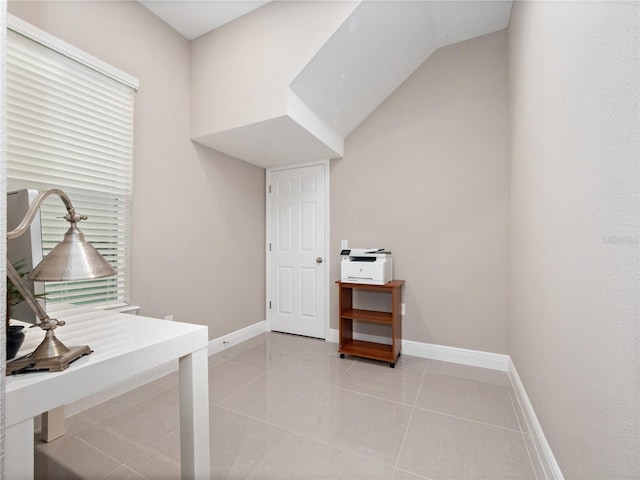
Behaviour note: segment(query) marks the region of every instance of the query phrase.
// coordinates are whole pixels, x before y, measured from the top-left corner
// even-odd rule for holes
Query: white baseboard
[[[106,389],[95,393],[89,396],[65,406],[65,417],[68,417],[104,402],[171,373],[177,371],[178,367],[178,362],[174,361],[161,366],[132,378]],[[208,351],[208,355],[212,355],[232,346],[265,332],[265,320],[254,324],[231,333],[214,339],[209,342]]]
[[[231,333],[214,339],[209,342],[208,355],[212,355],[220,352],[230,347],[254,337],[266,331],[266,321],[263,320],[254,324]]]
[[[486,352],[419,342],[404,340],[402,342],[402,353],[408,355],[466,365],[508,372],[509,355]],[[391,338],[364,334],[354,333],[354,338],[358,340],[368,341],[386,344],[390,344]],[[338,343],[339,339],[339,331],[331,328],[327,341]]]
[[[547,441],[525,389],[511,358],[509,358],[508,367],[508,375],[516,394],[517,400],[523,413],[537,453],[543,467],[546,478],[557,480],[565,480]]]

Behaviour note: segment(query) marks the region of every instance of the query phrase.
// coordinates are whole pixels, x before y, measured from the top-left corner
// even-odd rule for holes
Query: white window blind
[[[114,277],[92,281],[46,283],[47,302],[65,301],[71,303],[103,303],[128,300],[129,275],[131,183],[133,132],[133,88],[19,33],[9,30],[7,56],[7,191],[23,188],[33,188],[41,191],[51,188],[60,188],[68,194],[78,212],[90,217],[78,225],[87,238],[118,272]],[[42,204],[41,217],[44,255],[48,253],[63,237],[69,224],[61,218],[67,212],[58,196],[51,196]]]

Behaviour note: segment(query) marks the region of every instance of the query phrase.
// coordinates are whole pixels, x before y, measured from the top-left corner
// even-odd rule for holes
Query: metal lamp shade
[[[64,240],[57,245],[32,271],[26,278],[33,281],[66,281],[96,279],[110,276],[116,273],[113,268],[89,242],[85,241],[84,236],[74,223],[65,234]]]

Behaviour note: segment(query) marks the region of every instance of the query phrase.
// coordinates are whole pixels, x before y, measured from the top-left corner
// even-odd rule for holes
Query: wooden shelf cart
[[[383,285],[375,285],[337,281],[339,289],[339,351],[341,359],[351,355],[389,362],[391,368],[395,368],[395,363],[400,354],[402,338],[401,315],[402,287],[405,280],[393,280]],[[391,312],[386,312],[358,309],[353,309],[353,294],[354,290],[366,291],[387,294],[391,295],[392,305]],[[386,325],[390,327],[391,345],[353,339],[353,325],[355,321]]]

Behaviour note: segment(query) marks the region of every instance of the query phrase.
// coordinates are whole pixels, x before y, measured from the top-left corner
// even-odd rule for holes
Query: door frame
[[[271,176],[272,172],[314,166],[324,166],[324,171],[325,209],[324,222],[325,250],[322,255],[326,267],[324,300],[325,306],[325,316],[324,321],[325,341],[329,338],[330,322],[330,256],[329,252],[330,230],[330,183],[330,159],[317,161],[266,168],[265,182],[266,207],[265,218],[265,284],[266,288],[265,309],[265,329],[271,332],[271,310],[270,306],[272,290],[271,277],[272,269],[271,254],[269,247],[271,236],[271,198],[270,194]]]

